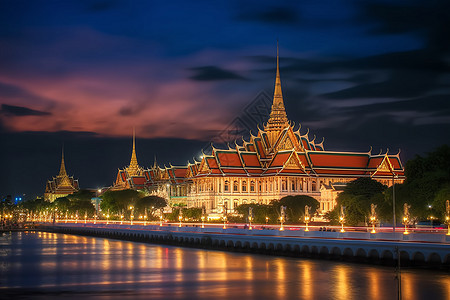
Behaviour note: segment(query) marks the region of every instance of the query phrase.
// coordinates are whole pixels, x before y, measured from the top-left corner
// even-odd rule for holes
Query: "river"
[[[238,300],[259,299],[397,299],[397,285],[394,268],[333,261],[280,257],[155,245],[125,241],[41,232],[15,232],[0,236],[0,298],[41,299],[165,299],[233,299]],[[403,269],[401,273],[402,299],[450,299],[450,274],[442,271]]]

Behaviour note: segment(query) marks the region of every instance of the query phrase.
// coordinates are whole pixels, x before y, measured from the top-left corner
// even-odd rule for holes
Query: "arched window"
[[[239,203],[237,199],[235,199],[233,203],[233,209],[236,209],[239,205]]]
[[[233,190],[234,192],[238,192],[238,181],[234,181],[233,186]]]
[[[229,181],[225,181],[224,187],[224,191],[227,192],[229,191]]]
[[[285,191],[287,190],[287,184],[286,180],[283,180],[282,183],[282,190]]]
[[[255,183],[256,182],[252,181],[250,183],[250,192],[255,192]]]
[[[247,190],[247,182],[246,181],[242,181],[242,192],[246,192]]]

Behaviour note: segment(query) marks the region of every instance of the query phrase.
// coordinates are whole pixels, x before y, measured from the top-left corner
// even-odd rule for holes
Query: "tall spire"
[[[269,140],[272,146],[278,137],[279,132],[280,132],[285,128],[289,126],[289,122],[287,118],[282,95],[281,83],[279,67],[279,52],[278,41],[277,44],[277,57],[276,78],[275,85],[273,102],[269,119],[265,127],[265,131],[269,132]]]
[[[62,148],[62,154],[60,170],[58,177],[64,177],[68,176],[66,171],[64,157],[64,145]]]
[[[133,126],[133,140],[132,153],[131,158],[130,165],[126,168],[129,175],[133,176],[140,175],[141,171],[141,169],[139,165],[138,165],[136,152],[135,141],[135,129]]]
[[[274,96],[272,109],[273,111],[274,106],[279,107],[280,105],[283,109],[284,111],[284,106],[282,94],[281,84],[279,66],[279,53],[278,40],[277,43],[277,60],[276,75],[276,79],[274,92]]]

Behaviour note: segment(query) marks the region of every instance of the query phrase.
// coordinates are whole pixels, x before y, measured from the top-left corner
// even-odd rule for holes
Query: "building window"
[[[239,204],[238,200],[234,200],[234,202],[233,206],[234,204],[233,208],[236,209],[239,205]]]
[[[286,180],[283,180],[282,183],[282,190],[285,191],[287,190],[287,185]]]
[[[238,181],[234,181],[233,186],[233,190],[234,192],[238,192]]]
[[[246,192],[247,190],[247,183],[248,182],[244,181],[242,183],[242,192]]]
[[[229,181],[225,181],[224,187],[224,191],[227,192],[229,191]]]
[[[255,183],[256,182],[252,181],[250,183],[250,190],[251,192],[255,192]]]

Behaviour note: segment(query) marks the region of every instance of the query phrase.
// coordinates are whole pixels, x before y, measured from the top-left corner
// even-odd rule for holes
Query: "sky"
[[[132,132],[135,127],[138,163],[144,167],[151,167],[155,158],[160,166],[181,165],[198,158],[202,150],[229,128],[244,123],[244,131],[254,130],[269,118],[266,112],[257,109],[272,98],[275,78],[277,40],[279,44],[281,81],[288,118],[301,126],[302,134],[309,129],[311,139],[323,140],[326,150],[343,151],[399,153],[403,163],[417,155],[424,155],[442,144],[449,144],[450,120],[450,2],[446,0],[286,1],[148,1],[102,0],[54,1],[0,0],[0,156],[1,161],[0,196],[17,195],[33,198],[44,193],[45,182],[58,174],[63,146],[68,173],[79,179],[81,188],[95,188],[112,185],[119,168],[127,166],[131,158]]]

